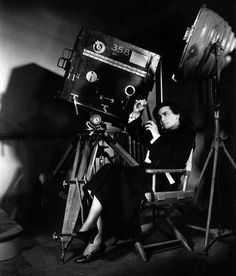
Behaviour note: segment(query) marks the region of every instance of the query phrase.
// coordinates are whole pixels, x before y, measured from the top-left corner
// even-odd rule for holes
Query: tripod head
[[[91,137],[93,134],[100,135],[104,135],[107,129],[107,128],[106,124],[102,121],[102,117],[101,116],[97,114],[93,114],[92,116],[91,114],[90,120],[86,122],[86,124],[90,133],[89,134]]]

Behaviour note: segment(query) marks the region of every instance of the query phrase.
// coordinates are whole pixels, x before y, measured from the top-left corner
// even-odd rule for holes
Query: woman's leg
[[[103,237],[103,222],[101,216],[100,216],[97,221],[97,224],[98,232],[94,239],[94,245],[100,245],[102,241]]]
[[[81,232],[90,230],[91,229],[95,227],[98,221],[102,211],[102,206],[100,202],[97,198],[98,197],[94,196],[93,199],[92,203],[88,216],[83,224],[80,229]],[[99,231],[99,228],[98,229]]]
[[[92,243],[91,242],[89,243],[88,244],[83,253],[83,255],[87,255],[93,251],[100,247],[103,241],[103,222],[101,216],[100,216],[97,221],[98,232],[94,239]]]
[[[98,199],[94,196],[90,210],[87,218],[84,223],[80,229],[80,232],[87,231],[95,227],[96,223],[97,224],[98,232],[94,238],[93,242],[89,242],[83,253],[83,256],[87,256],[88,255],[95,250],[96,250],[100,247],[102,243],[103,227],[103,222],[101,217],[102,207],[102,206]]]

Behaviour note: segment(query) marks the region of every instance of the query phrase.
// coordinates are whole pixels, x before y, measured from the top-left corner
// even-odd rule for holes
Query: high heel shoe
[[[97,227],[90,229],[86,231],[78,231],[73,233],[73,237],[76,238],[80,239],[85,242],[87,243],[89,242],[93,242],[94,239],[98,232],[98,231]]]
[[[99,246],[88,254],[87,255],[83,255],[83,254],[76,259],[75,262],[78,263],[86,263],[91,262],[104,257],[104,254],[106,249],[106,245],[103,243],[102,242]]]

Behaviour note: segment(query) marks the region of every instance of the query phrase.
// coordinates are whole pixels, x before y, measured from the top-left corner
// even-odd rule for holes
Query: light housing
[[[219,63],[218,65],[219,73],[231,61],[231,57],[228,55],[236,48],[236,38],[229,24],[221,17],[218,14],[207,8],[204,4],[198,13],[198,14],[192,27],[187,29],[183,39],[187,42],[186,43],[178,68],[176,79],[206,79],[213,78],[216,72],[216,54],[214,50],[214,46],[217,42],[219,46],[218,59]]]

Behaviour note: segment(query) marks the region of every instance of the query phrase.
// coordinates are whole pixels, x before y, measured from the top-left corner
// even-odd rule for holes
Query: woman
[[[174,103],[168,102],[163,103],[153,111],[153,115],[159,125],[152,121],[148,121],[143,129],[142,126],[141,115],[147,103],[146,100],[136,100],[133,111],[130,115],[127,130],[131,135],[143,141],[147,141],[147,137],[151,138],[149,141],[149,149],[144,164],[136,167],[132,167],[120,165],[108,164],[102,167],[97,173],[83,188],[92,194],[93,199],[87,219],[76,234],[77,237],[89,243],[81,256],[75,260],[77,263],[88,262],[100,257],[105,250],[104,237],[110,234],[120,239],[135,238],[141,231],[139,216],[140,205],[143,200],[149,200],[151,195],[150,180],[145,173],[146,166],[154,166],[160,168],[180,168],[184,167],[194,143],[195,133],[189,124],[184,123],[181,116],[178,108]],[[160,175],[158,190],[172,190],[176,189],[180,182],[180,176],[176,174],[170,175]]]

